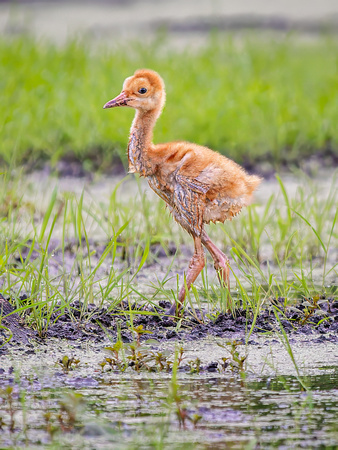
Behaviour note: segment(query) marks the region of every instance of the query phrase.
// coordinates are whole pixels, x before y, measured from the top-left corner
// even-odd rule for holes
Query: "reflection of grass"
[[[29,375],[20,375],[17,371],[15,377],[6,377],[12,385],[0,388],[1,415],[0,448],[20,448],[24,447],[41,448],[155,448],[200,449],[212,446],[218,448],[238,448],[241,442],[241,448],[274,448],[284,446],[291,448],[311,448],[310,439],[320,448],[335,448],[337,432],[335,389],[337,380],[332,374],[306,377],[306,381],[315,391],[315,395],[304,395],[294,377],[252,376],[244,382],[235,374],[222,376],[202,374],[182,377],[175,364],[171,378],[162,373],[133,376],[132,372],[121,376],[117,373],[98,374],[94,369],[92,361],[88,360],[85,371],[76,368],[71,376],[61,377],[49,364],[41,369],[29,365]],[[85,385],[86,381],[98,381],[94,389]],[[34,390],[23,383],[28,377],[34,385]],[[85,384],[73,385],[73,381]]]
[[[132,112],[102,111],[102,104],[120,92],[123,80],[139,67],[148,67],[159,71],[165,80],[168,93],[167,106],[156,130],[155,137],[156,142],[183,139],[207,145],[241,161],[268,157],[278,163],[283,160],[293,161],[318,149],[338,150],[337,68],[338,40],[321,37],[310,42],[291,37],[263,41],[255,35],[250,35],[239,42],[219,36],[212,36],[207,46],[195,52],[167,50],[166,42],[161,39],[149,46],[136,44],[114,49],[92,48],[85,42],[72,42],[62,47],[26,38],[0,39],[0,138],[1,142],[0,155],[7,163],[35,162],[40,157],[54,161],[72,152],[90,167],[92,163],[110,163],[113,155],[124,154]]]
[[[3,295],[10,295],[31,324],[43,335],[52,321],[76,300],[81,300],[83,309],[73,316],[73,320],[86,320],[87,304],[107,305],[112,309],[122,301],[156,304],[161,299],[173,301],[178,289],[171,278],[176,272],[175,264],[181,256],[179,244],[185,241],[192,246],[191,240],[165,212],[163,202],[150,199],[140,191],[126,203],[119,199],[118,190],[124,187],[119,184],[109,198],[91,199],[87,193],[77,197],[73,194],[52,192],[45,208],[26,202],[19,192],[28,188],[4,175],[0,195],[0,279]],[[205,271],[187,297],[187,305],[191,306],[191,313],[199,322],[204,320],[196,310],[196,306],[207,309],[208,317],[216,317],[219,312],[231,309],[235,315],[237,307],[244,307],[254,318],[249,337],[253,329],[257,316],[263,307],[269,307],[278,297],[285,308],[291,308],[298,299],[308,299],[307,304],[315,306],[298,312],[304,322],[309,321],[320,303],[330,296],[336,295],[331,284],[337,277],[337,262],[333,253],[338,246],[337,224],[337,177],[333,176],[330,193],[324,199],[317,186],[304,179],[304,183],[293,196],[289,196],[280,178],[280,193],[271,197],[266,206],[252,205],[233,222],[210,227],[212,236],[227,253],[231,252],[233,276],[230,305],[226,295]],[[163,264],[153,251],[153,244],[161,245],[166,252],[171,239],[176,241],[178,250],[165,275],[156,272]],[[157,276],[157,282],[138,281],[137,274],[148,273],[143,266],[153,263],[152,270]],[[97,236],[106,236],[104,246],[92,240]],[[56,249],[50,245],[58,237],[59,244]],[[28,295],[23,304],[20,298],[24,293]],[[272,205],[278,205],[278,209],[272,209]],[[147,313],[134,311],[133,314]]]

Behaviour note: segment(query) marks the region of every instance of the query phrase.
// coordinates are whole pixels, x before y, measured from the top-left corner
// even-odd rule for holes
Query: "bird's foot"
[[[216,271],[221,285],[228,288],[229,292],[230,290],[230,272],[229,261],[227,257],[223,257],[225,258],[216,262],[215,261],[214,267]]]

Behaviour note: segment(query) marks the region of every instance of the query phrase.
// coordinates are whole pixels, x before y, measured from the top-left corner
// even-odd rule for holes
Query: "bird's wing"
[[[176,214],[178,214],[181,225],[198,236],[202,233],[203,215],[205,204],[206,194],[208,190],[208,186],[202,183],[195,178],[190,178],[176,173],[175,179],[174,198],[174,205]]]

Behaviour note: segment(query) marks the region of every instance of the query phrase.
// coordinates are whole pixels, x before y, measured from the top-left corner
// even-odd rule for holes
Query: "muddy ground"
[[[112,311],[89,304],[86,310],[78,301],[72,305],[72,313],[67,312],[61,315],[53,314],[50,325],[44,338],[40,338],[36,332],[29,344],[16,346],[15,335],[12,343],[5,345],[0,351],[3,357],[2,361],[6,360],[5,355],[14,354],[18,351],[24,355],[38,354],[48,347],[69,349],[73,353],[88,346],[102,354],[103,347],[111,345],[121,338],[124,343],[133,343],[139,338],[141,345],[151,339],[151,349],[158,351],[162,348],[171,348],[177,344],[190,351],[202,361],[201,370],[212,371],[220,367],[221,362],[217,360],[225,350],[217,348],[216,342],[227,342],[236,341],[250,355],[256,355],[255,347],[279,345],[275,349],[279,355],[281,347],[279,340],[281,329],[272,310],[266,310],[260,314],[254,324],[252,335],[245,341],[254,319],[244,311],[238,310],[235,317],[231,314],[221,314],[215,319],[211,320],[203,312],[197,311],[197,317],[193,317],[192,311],[187,310],[183,315],[181,325],[177,327],[177,322],[162,314],[163,310],[133,306],[140,312],[160,313],[158,315],[130,314],[130,306],[126,303]],[[282,325],[292,347],[296,342],[298,347],[297,359],[301,355],[314,354],[313,351],[318,345],[330,353],[333,365],[337,363],[338,351],[338,301],[331,298],[321,304],[321,309],[306,321],[301,311],[306,307],[298,305],[299,312],[285,310],[281,300],[275,303],[281,312],[280,317]],[[169,306],[169,302],[160,302],[159,306],[165,310]],[[5,332],[0,330],[0,339],[5,340]],[[134,332],[141,326],[141,333]],[[263,364],[262,355],[260,355],[261,364]],[[309,345],[312,346],[309,354]]]
[[[250,330],[254,321],[253,332],[248,343],[255,345],[255,336],[264,333],[281,332],[280,327],[272,308],[266,309],[255,320],[251,314],[244,310],[237,310],[234,315],[230,313],[221,313],[216,318],[208,316],[205,311],[187,309],[182,316],[179,326],[176,320],[166,315],[165,311],[170,307],[170,302],[160,300],[158,309],[124,302],[115,309],[100,308],[90,303],[86,308],[79,300],[71,304],[69,309],[63,315],[55,311],[50,320],[51,324],[48,329],[44,338],[54,338],[70,340],[101,342],[108,336],[115,342],[118,337],[117,331],[121,331],[122,342],[134,342],[137,333],[131,331],[142,324],[143,330],[139,340],[155,339],[159,342],[169,340],[175,340],[183,342],[192,341],[212,336],[230,339],[239,339],[244,343],[246,333]],[[281,323],[285,331],[291,335],[311,336],[314,341],[322,342],[326,341],[338,342],[338,300],[332,297],[326,299],[314,313],[308,317],[304,313],[305,305],[301,303],[297,306],[298,312],[293,309],[285,308],[283,298],[277,299],[274,304],[280,312]],[[43,341],[35,331],[36,342]],[[23,304],[26,297],[22,297]]]
[[[158,296],[153,299],[159,306],[157,311],[152,311],[151,306],[141,307],[134,305],[134,309],[157,314],[151,315],[133,314],[133,327],[142,325],[144,330],[150,332],[142,334],[141,340],[156,339],[158,344],[176,342],[185,343],[208,338],[235,339],[243,343],[252,325],[253,317],[247,316],[245,311],[237,311],[235,317],[230,314],[221,314],[217,317],[213,315],[214,311],[198,311],[195,319],[193,311],[186,311],[180,326],[172,320],[163,316],[163,312],[170,306]],[[131,330],[131,318],[128,304],[117,305],[113,310],[108,304],[101,307],[91,304],[84,308],[81,297],[71,304],[71,315],[69,310],[60,316],[57,312],[52,316],[45,339],[39,339],[36,333],[36,343],[43,343],[55,338],[81,345],[85,342],[102,343],[107,339],[106,331],[112,341],[116,341],[119,328],[123,342],[132,342],[136,336]],[[300,298],[298,312],[291,309],[284,310],[283,299],[277,299],[275,304],[280,310],[281,323],[291,340],[300,337],[305,341],[309,340],[313,343],[338,343],[338,302],[336,296],[321,299],[319,310],[308,316],[304,314],[305,306]],[[56,187],[60,193],[71,191],[78,195],[85,191],[85,199],[99,198],[104,204],[122,176],[103,176],[93,180],[86,177],[51,177],[48,171],[27,175],[27,188],[23,188],[26,200],[40,206],[42,212],[49,200],[52,190]],[[164,276],[177,250],[177,245],[173,241],[164,252],[162,245],[156,244],[151,247],[151,256],[134,279],[137,288],[151,300],[155,290],[151,285]],[[56,226],[48,253],[53,254],[49,261],[49,274],[51,278],[59,276],[61,266],[67,270],[73,266],[76,256],[77,246],[70,240],[63,253],[59,236],[62,231],[61,227]],[[266,306],[270,306],[257,318],[248,342],[250,346],[256,346],[258,337],[272,335],[276,336],[280,329],[270,305]],[[180,244],[179,255],[175,259],[169,275],[171,279],[165,289],[176,288],[176,273],[182,278],[184,271],[187,267],[192,254],[192,244]],[[118,193],[120,200],[126,202],[140,190],[145,191],[150,197],[154,196],[146,184],[136,185],[135,180],[128,178]],[[95,266],[107,244],[106,238],[99,229],[91,228],[91,232],[96,238],[89,238],[90,249],[96,252],[91,262]],[[279,189],[276,180],[271,178],[264,181],[256,196],[258,202],[264,205],[271,194]],[[318,174],[316,179],[321,183],[321,195],[326,196],[332,183],[333,172],[324,171]],[[284,174],[283,179],[290,196],[294,195],[300,184],[300,177]],[[131,261],[118,255],[114,263],[117,272],[130,267]],[[106,274],[110,263],[108,260],[100,269],[97,276],[102,279]],[[217,283],[215,273],[209,261],[207,269],[211,282]],[[178,226],[172,221],[173,236]],[[333,252],[330,257],[333,263],[337,255]],[[38,252],[32,254],[32,258],[40,256]],[[3,340],[6,332],[0,330]],[[25,257],[24,250],[21,257]],[[2,353],[8,351],[3,348]],[[233,271],[237,270],[234,264]]]
[[[281,337],[280,328],[272,313],[265,312],[258,317],[254,330],[246,344],[247,327],[251,326],[252,320],[245,317],[245,313],[239,312],[235,319],[229,314],[220,314],[214,323],[207,319],[203,325],[185,315],[187,320],[183,321],[181,328],[177,330],[176,323],[169,319],[157,316],[135,316],[133,323],[134,329],[141,324],[146,332],[140,336],[140,345],[143,352],[145,348],[154,353],[163,352],[173,359],[176,348],[183,348],[185,361],[181,364],[180,371],[191,372],[190,361],[200,360],[200,372],[218,372],[226,370],[222,358],[229,358],[227,365],[231,362],[230,351],[226,344],[235,340],[238,344],[236,349],[241,357],[246,356],[245,367],[248,373],[266,375],[280,373],[293,375],[297,373],[294,365]],[[22,375],[27,374],[35,367],[46,366],[55,373],[59,373],[62,366],[61,361],[64,356],[78,360],[82,369],[76,372],[75,383],[86,383],[86,379],[100,370],[99,364],[109,355],[104,349],[113,345],[118,338],[117,329],[122,340],[126,345],[137,340],[137,333],[131,331],[129,322],[130,316],[119,311],[108,312],[89,306],[90,319],[76,323],[72,322],[68,314],[63,315],[48,329],[47,336],[43,339],[37,337],[26,344],[18,344],[13,341],[1,349],[0,375],[3,382],[8,381],[13,367],[20,370]],[[328,301],[327,306],[322,312],[329,319],[319,326],[314,325],[320,316],[302,326],[296,319],[295,314],[285,314],[293,320],[281,320],[288,337],[298,368],[308,374],[317,374],[321,370],[337,367],[338,349],[338,302]]]
[[[41,345],[15,346],[0,361],[0,387],[13,393],[16,425],[14,439],[5,426],[9,420],[3,411],[5,427],[1,434],[3,448],[19,448],[27,446],[27,439],[31,446],[44,448],[52,440],[57,448],[140,448],[140,444],[132,446],[130,440],[141,442],[143,448],[154,448],[147,442],[147,435],[156,436],[166,416],[170,424],[169,434],[160,448],[241,448],[254,435],[259,436],[249,448],[267,448],[276,447],[275,441],[280,442],[279,449],[287,438],[292,441],[282,448],[336,448],[335,417],[337,410],[337,344],[327,341],[320,342],[308,335],[291,337],[295,363],[276,336],[257,336],[254,344],[238,346],[239,358],[245,358],[245,368],[240,375],[224,365],[224,359],[232,360],[225,346],[225,339],[212,337],[184,343],[184,359],[178,370],[177,378],[179,393],[190,418],[199,417],[200,421],[197,427],[189,423],[185,427],[180,426],[175,408],[168,416],[168,405],[172,383],[172,372],[154,373],[129,367],[122,373],[101,364],[109,354],[104,348],[111,342],[96,343],[88,340],[71,342],[52,338]],[[178,341],[171,340],[166,342],[142,344],[151,353],[163,352],[173,361]],[[65,430],[60,429],[60,410],[65,418],[64,409],[67,404],[76,419],[76,424]],[[19,433],[23,428],[20,422],[20,401],[23,397],[28,425],[24,441]],[[46,416],[55,427],[55,435],[51,437],[46,426]],[[77,362],[67,371],[62,362],[67,357]],[[304,393],[297,380],[303,380],[314,393]],[[202,363],[197,373],[197,357]],[[311,401],[309,409],[303,404]],[[76,399],[83,401],[79,406]],[[187,447],[187,442],[195,443]]]

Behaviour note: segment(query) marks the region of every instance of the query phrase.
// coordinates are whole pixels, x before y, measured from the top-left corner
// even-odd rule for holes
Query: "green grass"
[[[206,46],[195,51],[185,50],[179,52],[169,48],[164,37],[149,45],[137,43],[108,48],[101,46],[92,47],[85,41],[71,42],[62,47],[29,38],[0,38],[0,158],[8,165],[37,164],[42,160],[56,162],[59,158],[74,155],[88,168],[95,166],[106,167],[119,155],[124,155],[133,112],[124,110],[102,111],[102,105],[120,92],[123,80],[139,67],[150,67],[163,75],[167,88],[167,105],[155,131],[155,143],[181,139],[207,145],[241,162],[267,160],[277,165],[284,161],[292,163],[319,151],[338,152],[338,92],[337,77],[338,43],[336,38],[323,36],[312,40],[305,40],[293,35],[264,40],[254,33],[237,40],[219,35],[211,36]]]
[[[153,305],[163,298],[172,301],[176,298],[183,279],[176,280],[176,271],[182,267],[181,259],[188,259],[181,252],[181,244],[186,243],[193,249],[191,238],[179,228],[165,210],[163,202],[148,196],[139,187],[127,202],[121,196],[124,182],[117,184],[111,193],[102,194],[99,198],[90,194],[90,189],[80,196],[66,192],[51,191],[39,196],[34,193],[34,184],[30,185],[20,177],[11,180],[8,175],[2,175],[3,181],[0,192],[0,284],[3,295],[11,297],[20,311],[29,308],[28,321],[43,336],[49,326],[53,312],[63,313],[75,299],[83,302],[80,320],[90,302],[113,309],[124,300]],[[306,298],[308,311],[317,309],[319,299],[337,295],[337,283],[338,267],[335,254],[338,245],[337,172],[333,177],[329,194],[325,194],[303,174],[303,180],[296,192],[290,197],[280,177],[278,191],[270,197],[265,205],[253,204],[232,222],[210,226],[209,231],[211,236],[227,254],[231,254],[232,282],[230,303],[224,289],[220,288],[213,271],[204,270],[187,297],[186,306],[191,308],[191,314],[197,316],[196,307],[203,308],[211,318],[223,311],[244,308],[256,318],[261,310],[276,304],[276,299],[281,298],[285,307],[291,308]],[[175,256],[169,256],[165,264],[157,259],[154,244],[161,245],[167,252],[169,244],[174,241],[178,249]],[[19,298],[25,293],[29,298],[23,302]],[[36,202],[28,202],[27,198],[36,198]]]

